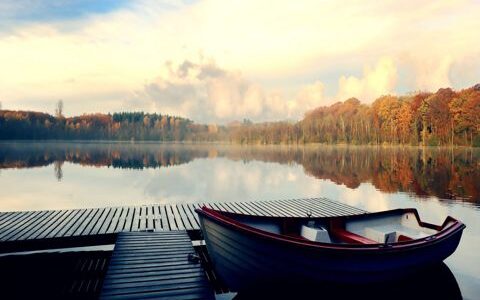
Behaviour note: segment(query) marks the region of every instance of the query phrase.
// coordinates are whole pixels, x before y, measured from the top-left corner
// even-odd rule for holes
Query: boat
[[[416,209],[397,209],[379,212],[345,216],[325,217],[282,217],[247,215],[216,210],[204,207],[195,210],[198,214],[205,243],[215,271],[233,292],[261,287],[284,284],[314,284],[318,282],[347,283],[371,283],[397,279],[427,267],[440,263],[454,252],[459,244],[465,224],[449,216],[439,225],[422,222]]]

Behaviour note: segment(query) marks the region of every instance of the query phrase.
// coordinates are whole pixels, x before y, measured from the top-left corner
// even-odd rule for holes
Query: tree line
[[[246,123],[230,130],[230,138],[236,142],[269,144],[274,143],[314,143],[337,144],[398,144],[438,146],[445,145],[457,145],[480,146],[480,83],[473,87],[459,91],[455,91],[449,88],[440,89],[435,93],[421,92],[409,95],[399,96],[386,95],[377,99],[370,105],[364,104],[354,97],[342,102],[338,102],[330,106],[319,107],[306,113],[304,118],[297,123],[279,122],[254,124]]]
[[[227,125],[197,124],[186,118],[155,113],[129,112],[106,114],[88,114],[72,117],[63,117],[63,102],[58,103],[55,116],[42,112],[0,110],[0,139],[41,139],[134,140],[171,141],[221,141],[245,144],[285,144],[314,143],[337,144],[398,144],[439,146],[448,145],[480,146],[480,83],[472,87],[458,91],[448,88],[440,89],[435,93],[422,92],[401,96],[386,95],[377,99],[370,105],[364,104],[354,98],[328,106],[319,107],[306,113],[303,119],[297,122],[288,122],[284,121],[256,123],[246,120],[242,122],[233,122]]]

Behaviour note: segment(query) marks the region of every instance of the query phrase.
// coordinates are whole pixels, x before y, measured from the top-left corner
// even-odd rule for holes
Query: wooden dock
[[[196,254],[186,230],[179,231],[147,232],[125,232],[118,235],[114,250],[104,282],[100,299],[144,299],[148,298],[163,299],[214,299],[214,292],[199,261],[192,261],[188,255]]]
[[[248,214],[274,216],[308,216],[316,217],[364,214],[366,211],[338,202],[323,198],[310,198],[270,201],[207,203],[135,206],[64,210],[9,212],[0,212],[0,253],[108,244],[116,244],[110,260],[107,275],[103,278],[106,265],[102,265],[101,279],[90,275],[68,284],[68,295],[72,296],[79,295],[96,297],[100,291],[100,283],[104,278],[101,299],[137,299],[152,298],[179,299],[214,299],[214,293],[226,293],[228,289],[215,273],[205,248],[201,242],[194,248],[191,241],[200,238],[199,219],[194,210],[203,206],[225,211]],[[187,259],[190,253],[198,253],[202,264]]]
[[[199,231],[199,221],[195,209],[205,205],[212,208],[226,211],[258,215],[283,216],[305,216],[310,213],[313,217],[361,214],[366,211],[342,203],[324,198],[309,198],[307,199],[299,199],[247,202],[200,203],[188,204],[155,205],[64,210],[33,211],[0,213],[0,252],[20,251],[64,247],[71,247],[104,244],[114,244],[118,232],[159,231],[169,231],[176,230]]]

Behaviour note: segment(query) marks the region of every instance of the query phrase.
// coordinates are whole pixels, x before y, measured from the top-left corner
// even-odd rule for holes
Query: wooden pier
[[[201,241],[194,247],[191,240],[201,239],[198,215],[194,211],[204,205],[214,209],[232,212],[257,215],[280,216],[308,216],[316,217],[364,214],[366,211],[338,202],[323,198],[309,198],[270,201],[207,203],[138,206],[64,210],[9,212],[0,213],[0,253],[9,256],[14,252],[34,251],[35,250],[115,244],[114,253],[102,251],[109,257],[102,257],[104,263],[98,273],[83,275],[78,279],[74,276],[64,284],[68,288],[49,295],[67,295],[71,297],[89,298],[96,299],[101,292],[100,299],[140,299],[147,298],[184,299],[214,299],[214,293],[226,293],[229,289],[217,277],[212,267],[206,250]],[[189,254],[197,253],[201,263],[189,259]],[[30,290],[20,289],[28,294]],[[13,288],[14,293],[18,293],[18,289]],[[104,277],[108,261],[108,270]]]
[[[163,299],[214,299],[214,293],[199,260],[195,261],[188,257],[194,257],[195,252],[187,232],[183,230],[178,231],[148,232],[128,232],[119,234],[106,276],[104,280],[103,287],[100,299],[110,300],[117,299],[144,299],[148,298]]]
[[[199,221],[195,209],[205,205],[212,208],[226,211],[258,215],[283,216],[305,216],[309,214],[314,217],[321,216],[351,215],[365,213],[365,211],[342,203],[324,198],[310,198],[306,199],[276,200],[272,201],[207,203],[161,205],[150,205],[142,206],[63,210],[12,212],[6,212],[0,213],[0,252],[24,251],[50,248],[71,247],[105,244],[114,244],[118,232],[159,231],[169,231],[176,230],[199,231]]]

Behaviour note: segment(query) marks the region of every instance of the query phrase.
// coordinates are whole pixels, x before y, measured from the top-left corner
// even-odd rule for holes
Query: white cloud
[[[397,69],[395,64],[391,58],[381,58],[373,69],[366,65],[363,72],[363,77],[359,78],[352,76],[347,77],[343,75],[339,80],[339,88],[337,98],[339,100],[343,100],[354,97],[366,102],[371,102],[382,95],[392,93],[394,90],[397,78]]]
[[[162,72],[165,61],[182,61],[202,53],[213,58],[226,72],[222,77],[195,79],[204,83],[202,88],[192,79],[179,78],[177,82],[161,73],[163,80],[183,90],[178,108],[174,102],[157,102],[159,108],[167,107],[172,110],[196,112],[199,105],[194,99],[212,109],[212,115],[220,119],[247,115],[257,119],[282,118],[295,118],[312,105],[329,104],[332,99],[353,96],[369,101],[378,94],[395,91],[395,73],[413,77],[412,85],[402,89],[435,89],[452,83],[462,87],[473,84],[478,78],[476,71],[467,76],[460,72],[455,73],[455,80],[451,79],[452,65],[457,69],[478,63],[480,59],[480,40],[478,36],[480,5],[477,1],[385,1],[380,5],[375,1],[348,1],[339,6],[337,1],[305,1],[300,4],[290,1],[246,1],[230,2],[218,0],[201,0],[189,5],[173,2],[167,10],[164,4],[151,1],[135,1],[126,8],[100,15],[93,14],[74,20],[59,20],[52,22],[20,23],[13,29],[0,34],[0,97],[5,107],[29,109],[60,98],[64,99],[67,109],[73,113],[128,109],[121,100],[130,100],[132,91],[140,91]],[[340,77],[339,90],[325,97],[323,82],[336,82]],[[162,91],[172,95],[163,97],[171,100],[178,91],[171,86],[164,86]],[[283,80],[281,86],[268,84],[280,78],[302,78],[298,80]],[[363,66],[369,66],[361,76],[356,75]],[[6,7],[12,12],[16,6],[7,3]],[[294,92],[286,96],[286,90]],[[112,95],[119,98],[115,102]]]
[[[124,106],[133,109],[140,109],[154,111],[189,117],[201,122],[208,122],[212,121],[225,122],[250,118],[257,121],[268,119],[272,120],[288,118],[300,118],[305,111],[321,105],[324,99],[323,92],[323,85],[320,81],[300,88],[296,96],[289,100],[282,93],[267,90],[261,86],[245,79],[240,72],[229,71],[221,68],[212,60],[201,59],[197,62],[189,59],[177,64],[172,62],[165,64],[160,73],[162,74],[150,83],[146,84],[143,89],[135,92],[133,96],[125,102]]]
[[[435,90],[441,87],[447,87],[452,85],[449,78],[449,73],[452,63],[452,57],[446,56],[439,59],[435,58],[431,59],[425,59],[415,65],[416,69],[417,76],[416,83],[418,88],[424,90]]]
[[[305,112],[316,107],[327,104],[325,100],[324,93],[324,87],[323,82],[317,81],[312,84],[304,86],[300,89],[294,101],[290,101],[289,104],[290,114],[297,115]]]

